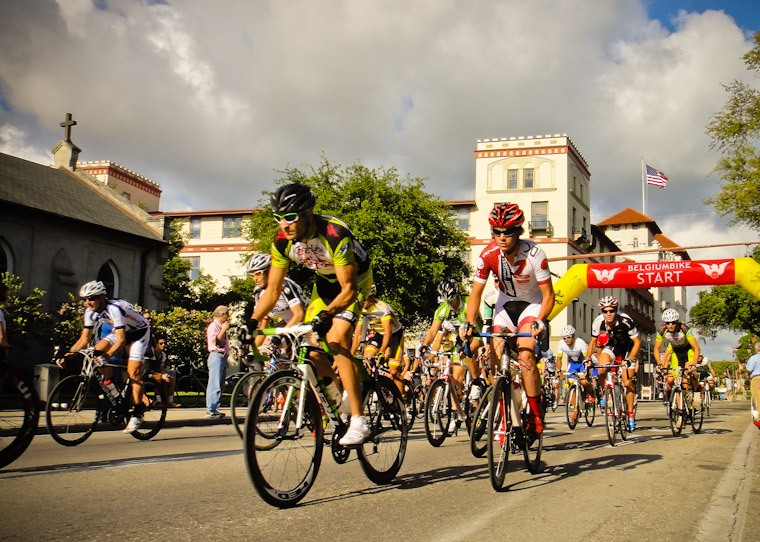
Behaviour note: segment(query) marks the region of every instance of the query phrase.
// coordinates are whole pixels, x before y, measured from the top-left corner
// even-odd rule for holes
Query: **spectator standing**
[[[727,401],[730,403],[733,401],[733,382],[728,373],[726,373],[725,382],[726,391],[725,393]]]
[[[754,354],[749,358],[745,369],[750,380],[751,398],[751,410],[753,418],[753,422],[760,430],[760,342],[754,342]]]
[[[213,319],[207,329],[207,344],[209,353],[208,362],[209,377],[206,393],[206,409],[205,418],[220,419],[225,415],[218,411],[221,401],[222,390],[225,382],[225,373],[229,349],[229,343],[227,332],[230,326],[229,321],[229,307],[221,305],[214,310]]]

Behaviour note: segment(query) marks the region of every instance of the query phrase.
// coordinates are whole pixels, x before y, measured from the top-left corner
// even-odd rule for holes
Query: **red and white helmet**
[[[489,216],[489,222],[491,226],[502,227],[519,227],[524,223],[525,217],[523,212],[517,204],[509,203],[501,203],[495,205]]]
[[[605,296],[599,300],[599,308],[602,309],[606,307],[610,307],[617,308],[619,304],[617,299],[612,296]]]

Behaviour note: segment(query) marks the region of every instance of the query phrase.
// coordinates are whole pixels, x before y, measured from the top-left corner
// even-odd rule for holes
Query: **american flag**
[[[658,186],[660,188],[665,188],[668,180],[668,177],[662,172],[646,164],[646,176],[647,184]]]

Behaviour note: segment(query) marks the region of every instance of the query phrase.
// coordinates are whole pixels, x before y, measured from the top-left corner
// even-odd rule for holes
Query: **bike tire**
[[[36,433],[40,413],[37,395],[32,380],[10,365],[0,364],[0,468],[7,466],[21,456],[31,443]]]
[[[582,390],[584,404],[585,420],[588,427],[592,427],[595,420],[596,412],[596,402],[592,403],[589,403],[586,398],[585,394]]]
[[[425,417],[424,422],[426,436],[431,445],[438,448],[444,441],[448,434],[448,427],[451,417],[451,410],[448,406],[450,401],[446,394],[446,382],[443,380],[436,380],[431,386],[426,396],[425,407]]]
[[[296,428],[298,403],[300,399],[302,376],[298,371],[284,370],[270,375],[260,386],[254,397],[246,417],[243,444],[246,467],[252,483],[260,497],[270,505],[280,508],[291,508],[304,498],[313,485],[319,470],[324,446],[322,420],[319,404],[311,388],[307,386],[304,398],[303,423],[300,428]],[[278,412],[279,400],[271,398],[287,390],[292,401],[288,408]]]
[[[482,378],[475,378],[472,382],[463,402],[463,408],[466,416],[465,423],[468,434],[470,434],[474,417],[479,404],[483,401],[488,386]],[[473,389],[478,389],[479,391],[475,394],[478,396],[477,400],[477,404],[473,406],[473,402],[471,398],[473,394]]]
[[[619,406],[618,411],[619,411],[617,425],[618,430],[623,441],[627,440],[627,432],[629,432],[628,415],[628,407],[626,398],[622,388],[616,386],[617,392],[617,401]]]
[[[531,474],[537,474],[540,470],[540,463],[543,447],[543,432],[533,438],[529,437],[525,429],[527,426],[527,413],[522,412],[523,420],[520,428],[521,436],[521,447],[523,452],[524,460],[526,467]]]
[[[426,390],[424,384],[419,384],[414,387],[414,394],[416,417],[423,417],[425,414],[425,404]]]
[[[408,430],[407,423],[407,411],[398,388],[390,378],[379,376],[376,381],[367,382],[363,387],[363,397],[364,413],[367,418],[371,433],[358,449],[360,464],[366,476],[375,484],[386,484],[391,482],[401,468],[406,451]]]
[[[178,402],[187,408],[195,408],[202,405],[202,397],[205,391],[194,377],[190,375],[184,375],[178,380],[175,392]]]
[[[571,430],[574,430],[577,424],[579,415],[580,413],[578,396],[579,392],[577,386],[573,384],[570,388],[566,404],[566,420],[568,425]]]
[[[487,423],[492,393],[491,387],[487,387],[483,394],[475,412],[473,419],[472,427],[470,433],[470,449],[474,457],[479,458],[483,457],[486,453],[487,449],[487,434],[488,428]]]
[[[411,431],[416,417],[417,416],[416,405],[413,388],[411,382],[404,380],[404,385],[403,400],[407,413],[407,431]]]
[[[150,403],[145,410],[143,414],[143,423],[130,435],[139,440],[149,440],[158,434],[165,424],[168,406],[168,393],[165,385],[149,380],[144,383],[145,389],[145,396],[149,399]],[[131,407],[133,402],[129,393]]]
[[[692,430],[694,434],[699,434],[701,431],[703,423],[704,411],[704,406],[703,404],[698,407],[692,407],[691,420]]]
[[[104,398],[99,398],[102,392],[94,377],[86,377],[79,375],[71,375],[59,381],[50,394],[46,407],[46,424],[51,437],[57,442],[65,446],[77,446],[89,438],[95,429],[98,422],[98,407],[103,415],[109,410],[111,404]]]
[[[615,447],[616,435],[616,431],[617,419],[615,413],[615,400],[613,391],[609,388],[605,388],[605,403],[604,408],[605,424],[609,442],[611,446]]]
[[[266,375],[264,372],[257,371],[248,373],[237,381],[231,395],[230,404],[230,415],[233,426],[236,432],[241,439],[243,438],[245,419],[248,412],[248,408],[253,398],[258,387],[263,381]]]
[[[669,419],[670,423],[671,431],[674,437],[679,436],[683,427],[684,421],[684,399],[681,391],[673,391],[671,394],[671,402]],[[679,403],[682,407],[678,407]]]
[[[492,388],[487,427],[487,450],[489,477],[493,489],[498,492],[503,491],[503,485],[508,466],[509,454],[513,439],[511,413],[511,391],[506,378],[502,376],[497,378]]]

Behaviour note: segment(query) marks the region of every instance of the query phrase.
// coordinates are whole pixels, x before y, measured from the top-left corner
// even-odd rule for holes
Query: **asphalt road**
[[[404,540],[435,541],[528,539],[566,542],[596,540],[732,540],[746,542],[760,539],[760,432],[750,422],[747,404],[719,402],[698,436],[688,428],[680,438],[671,436],[661,403],[639,405],[639,430],[626,442],[610,448],[599,417],[590,429],[582,422],[570,432],[560,410],[549,414],[542,473],[530,475],[520,457],[512,459],[504,493],[492,491],[484,459],[472,457],[466,432],[446,440],[439,449],[428,445],[420,419],[411,432],[406,458],[398,477],[388,486],[377,486],[367,480],[353,454],[345,465],[336,465],[326,449],[316,484],[297,508],[280,511],[262,502],[251,485],[241,450],[241,443],[229,424],[165,428],[152,442],[140,442],[119,432],[97,433],[79,447],[67,448],[40,434],[21,458],[0,472],[0,509],[3,513],[0,540],[278,540]]]

